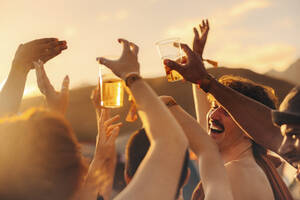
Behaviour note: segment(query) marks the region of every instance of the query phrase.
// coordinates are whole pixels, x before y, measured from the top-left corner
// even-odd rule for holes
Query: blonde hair
[[[0,199],[50,199],[71,199],[80,186],[82,182],[87,169],[80,154],[78,142],[68,122],[60,114],[42,109],[33,108],[29,110],[22,115],[3,119],[0,120],[0,190]]]

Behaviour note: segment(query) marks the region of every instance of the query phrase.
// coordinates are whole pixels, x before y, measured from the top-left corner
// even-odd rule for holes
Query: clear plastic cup
[[[165,39],[157,42],[155,43],[157,47],[158,51],[162,61],[162,63],[164,59],[169,59],[177,62],[181,60],[183,56],[182,51],[180,45],[174,45],[176,44],[180,44],[180,38],[168,38],[170,39]],[[177,80],[182,80],[183,78],[177,71],[171,70],[164,66],[166,71],[167,80],[170,82],[179,81]]]

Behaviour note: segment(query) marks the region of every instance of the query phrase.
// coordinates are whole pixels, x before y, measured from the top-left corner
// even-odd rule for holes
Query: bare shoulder
[[[233,192],[234,199],[238,199],[249,200],[254,199],[258,200],[262,199],[267,200],[273,200],[274,198],[271,186],[265,174],[261,168],[257,165],[255,161],[241,159],[243,160],[233,161],[226,164],[225,167],[229,177]]]

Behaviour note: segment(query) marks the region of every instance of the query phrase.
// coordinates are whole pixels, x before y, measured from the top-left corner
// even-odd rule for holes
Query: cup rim
[[[172,38],[168,38],[161,40],[160,40],[156,42],[155,43],[156,46],[163,45],[161,44],[166,44],[171,42],[178,41],[178,39],[180,44],[180,38],[178,37],[170,37]]]

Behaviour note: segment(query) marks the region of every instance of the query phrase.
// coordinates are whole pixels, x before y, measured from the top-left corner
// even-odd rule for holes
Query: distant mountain
[[[94,141],[97,131],[96,126],[96,119],[94,110],[90,100],[90,93],[95,86],[85,86],[85,87],[74,89],[70,91],[70,105],[66,116],[70,122],[76,134],[81,141]],[[180,81],[171,83],[167,82],[165,77],[157,77],[159,78],[146,79],[146,80],[156,92],[159,95],[168,95],[173,96],[180,105],[188,112],[195,117],[194,103],[192,93],[192,85],[189,83]],[[218,78],[222,75],[227,74],[238,75],[252,80],[256,82],[270,86],[274,88],[280,100],[280,102],[293,86],[293,84],[283,80],[265,75],[259,74],[247,69],[236,69],[221,67],[217,68],[212,68],[207,70],[217,78]],[[121,134],[131,133],[141,127],[141,122],[139,121],[132,123],[125,122],[125,118],[130,106],[127,100],[128,98],[126,95],[123,108],[113,110],[113,114],[119,113],[124,124],[121,129]],[[43,98],[41,97],[35,97],[24,99],[21,110],[24,110],[30,107],[44,104]]]
[[[299,84],[300,86],[300,58],[284,71],[283,72],[279,72],[275,70],[271,70],[266,73],[268,75],[269,75],[289,81],[295,84]]]

